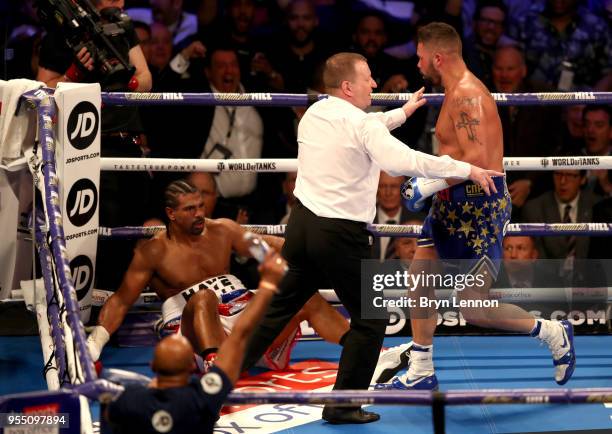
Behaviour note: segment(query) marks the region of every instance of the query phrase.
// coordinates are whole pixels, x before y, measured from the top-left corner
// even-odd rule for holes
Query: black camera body
[[[106,90],[113,90],[126,87],[128,82],[134,74],[135,68],[129,64],[129,59],[118,50],[115,44],[119,41],[123,44],[129,44],[126,34],[132,25],[130,18],[118,8],[109,8],[98,11],[89,0],[37,0],[36,4],[41,22],[48,32],[61,32],[65,39],[66,43],[76,54],[85,46],[94,60],[94,69],[102,77],[100,81]]]

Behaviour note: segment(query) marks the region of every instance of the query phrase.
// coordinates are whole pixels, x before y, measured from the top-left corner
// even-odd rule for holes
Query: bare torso
[[[439,153],[460,160],[488,169],[503,171],[503,138],[501,122],[498,113],[496,104],[490,92],[473,74],[466,70],[459,82],[452,87],[445,89],[445,96],[435,129],[440,148]]]
[[[173,239],[165,230],[139,247],[146,261],[153,267],[153,273],[150,285],[162,299],[166,299],[178,293],[184,289],[210,277],[221,275],[229,272],[229,263],[232,250],[232,229],[219,220],[206,219],[206,229],[198,239],[190,243]]]

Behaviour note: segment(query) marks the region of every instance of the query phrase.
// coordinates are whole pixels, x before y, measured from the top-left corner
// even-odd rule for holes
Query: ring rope
[[[234,405],[239,404],[268,404],[289,403],[362,405],[377,404],[431,405],[435,399],[440,399],[447,405],[486,404],[514,404],[589,403],[600,403],[612,401],[612,388],[584,388],[566,389],[491,389],[469,390],[451,390],[444,392],[418,391],[353,391],[309,392],[233,392],[228,397],[227,402]]]
[[[505,236],[612,236],[612,223],[517,223],[508,225]],[[120,238],[146,238],[166,229],[165,226],[149,226],[145,227],[135,226],[125,226],[112,228],[100,227],[98,231],[98,237],[102,239]],[[391,236],[416,238],[420,236],[422,225],[414,225],[368,224],[368,229],[374,236]],[[246,230],[263,235],[284,235],[286,225],[242,225]]]
[[[73,334],[74,343],[79,355],[79,361],[86,382],[96,378],[94,366],[85,343],[85,334],[79,315],[79,307],[67,257],[65,239],[62,223],[62,214],[59,204],[59,179],[56,171],[55,150],[55,143],[53,129],[53,120],[57,114],[55,103],[52,97],[43,92],[38,94],[38,98],[31,98],[30,103],[35,105],[38,110],[38,123],[40,146],[43,161],[42,168],[44,182],[46,193],[43,199],[45,201],[48,224],[50,251],[55,267],[55,271],[64,301],[66,312],[67,321]],[[42,272],[47,272],[44,267]]]
[[[226,171],[237,172],[289,172],[298,170],[297,159],[193,159],[149,158],[120,158],[102,157],[101,162],[101,171],[145,171],[178,172],[213,172],[218,173]],[[507,157],[503,159],[505,171],[540,170],[546,171],[565,170],[612,169],[612,156],[575,156],[571,157]]]
[[[306,106],[319,100],[328,98],[327,94],[312,95],[304,94],[274,93],[191,93],[169,92],[160,93],[122,92],[112,93],[102,92],[102,103],[109,105],[150,105],[205,105],[238,106],[269,106],[273,107],[292,106]],[[587,104],[612,104],[612,92],[540,92],[538,93],[493,93],[492,95],[498,105],[510,105],[514,106],[529,105],[564,105]],[[372,106],[400,106],[410,99],[413,93],[373,93],[372,98]],[[441,105],[444,99],[444,94],[423,94],[429,105]]]
[[[261,392],[257,393],[231,392],[225,401],[225,405],[247,404],[251,405],[270,404],[305,404],[309,405],[322,404],[342,407],[349,406],[377,404],[384,405],[419,405],[432,407],[432,418],[434,433],[445,433],[445,407],[450,405],[485,404],[587,404],[599,404],[612,401],[612,388],[578,388],[576,389],[493,389],[471,390],[454,390],[443,392],[421,391],[385,391],[339,390],[328,392]],[[76,386],[74,391],[91,399],[108,401],[109,397],[120,394],[124,388],[105,379],[97,380]]]
[[[526,389],[490,389],[468,390],[451,390],[444,392],[420,391],[416,390],[406,391],[338,390],[327,392],[232,392],[228,396],[225,404],[272,404],[283,403],[316,404],[366,405],[372,404],[391,405],[431,405],[436,401],[449,405],[498,404],[534,404],[603,403],[612,401],[612,388],[570,388],[552,389],[539,388]],[[122,391],[123,387],[103,379],[99,379],[94,381],[75,386],[74,390],[92,399],[97,399],[104,393],[114,394]]]
[[[550,288],[532,288],[528,290],[521,288],[492,288],[489,293],[491,299],[499,300],[500,303],[511,303],[522,302],[539,303],[560,302],[564,303],[589,302],[593,303],[605,302],[612,303],[612,287],[581,288],[577,291],[574,287],[562,285]],[[146,307],[152,309],[161,309],[162,299],[154,292],[142,292],[132,306],[136,308]],[[102,307],[115,291],[102,289],[93,289],[92,306]],[[317,290],[322,298],[329,303],[336,304],[342,304],[334,289],[326,289],[322,288]],[[446,289],[435,289],[436,298],[447,300],[454,298],[454,290]],[[383,297],[398,298],[406,295],[406,290],[391,290],[382,290]],[[14,290],[14,298],[19,298],[18,290]]]
[[[40,315],[43,310],[47,313],[44,318],[49,321],[38,321],[40,329],[39,334],[43,336],[42,328],[49,328],[44,335],[50,335],[53,345],[41,345],[45,362],[44,373],[50,390],[57,390],[66,382],[67,374],[66,350],[62,332],[62,326],[60,322],[60,307],[54,290],[56,286],[54,282],[54,274],[53,270],[54,264],[47,240],[47,233],[41,230],[46,223],[44,213],[42,209],[37,209],[34,218],[38,221],[32,222],[35,229],[35,244],[38,252],[42,275],[46,288],[50,289],[46,294],[46,305],[41,309],[37,308],[37,313]],[[51,369],[57,369],[57,374],[55,376],[48,372]]]

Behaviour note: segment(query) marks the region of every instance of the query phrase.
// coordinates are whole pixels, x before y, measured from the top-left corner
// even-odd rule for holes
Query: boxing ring
[[[86,349],[84,328],[79,316],[79,308],[67,256],[58,189],[62,181],[57,175],[53,126],[56,110],[51,90],[24,95],[31,108],[38,110],[39,147],[42,154],[41,161],[32,156],[30,163],[38,169],[43,179],[34,179],[44,192],[43,209],[36,209],[30,220],[40,260],[45,291],[39,291],[36,306],[45,364],[45,374],[49,391],[47,395],[51,402],[67,402],[66,407],[81,414],[68,432],[80,432],[72,427],[77,424],[82,432],[91,432],[92,422],[88,414],[87,398],[94,401],[107,394],[120,393],[121,386],[97,377],[93,362]],[[340,391],[252,393],[232,392],[227,404],[299,404],[307,407],[322,404],[348,405],[353,404],[376,405],[423,406],[431,409],[431,416],[419,417],[425,432],[430,432],[424,421],[432,417],[434,433],[445,432],[447,407],[480,405],[479,411],[489,413],[488,404],[527,404],[538,407],[542,404],[600,404],[612,401],[612,376],[598,375],[608,387],[597,387],[597,379],[578,388],[480,388],[476,390],[450,390],[439,392]],[[306,105],[326,95],[317,96],[278,94],[175,94],[102,93],[102,102],[107,105],[235,105],[288,106]],[[297,161],[292,159],[224,160],[196,160],[101,158],[101,170],[118,171],[164,171],[187,172],[200,171],[219,172],[228,171],[284,172],[297,170]],[[577,157],[504,158],[504,170],[612,169],[612,157]],[[560,104],[612,104],[612,93],[573,92],[568,93],[514,94],[494,94],[499,105]],[[549,224],[550,223],[510,224],[506,235],[563,236],[612,236],[612,224],[602,223]],[[98,238],[141,238],[155,233],[160,227],[125,227],[121,228],[98,228]],[[375,236],[418,236],[421,227],[417,225],[370,225],[369,229]],[[579,339],[577,346],[578,370],[590,360],[600,360],[605,369],[611,367],[612,351],[604,351],[582,356]],[[408,94],[379,94],[372,96],[373,105],[399,106],[409,98]],[[17,402],[21,404],[35,399],[34,393],[0,398],[0,410]],[[283,225],[246,225],[247,229],[260,233],[283,235]],[[425,95],[429,104],[440,104],[444,95]],[[445,360],[452,362],[470,360],[463,354],[455,354]],[[218,432],[243,432],[229,426],[219,428]],[[487,416],[489,431],[499,432],[491,423],[491,417]],[[520,364],[521,353],[510,359]],[[442,364],[441,369],[451,371],[453,367]],[[377,423],[366,429],[375,433]],[[514,336],[505,341],[512,347]],[[315,429],[323,429],[319,422]],[[500,349],[491,348],[494,354]]]

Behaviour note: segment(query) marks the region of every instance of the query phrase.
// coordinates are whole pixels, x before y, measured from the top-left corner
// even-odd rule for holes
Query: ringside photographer
[[[45,27],[46,33],[41,43],[40,62],[37,79],[44,82],[50,87],[56,87],[59,82],[99,82],[103,91],[149,91],[152,84],[151,74],[149,70],[131,21],[123,12],[124,0],[38,0],[36,4],[41,21]],[[141,224],[146,217],[150,179],[147,173],[102,172],[100,178],[100,195],[113,200],[101,200],[100,225],[110,227]],[[144,148],[141,122],[137,107],[104,106],[102,110],[101,135],[101,157],[142,157]],[[101,239],[98,249],[97,286],[107,288],[116,288],[131,258],[131,245],[119,250],[116,245],[112,249]]]

